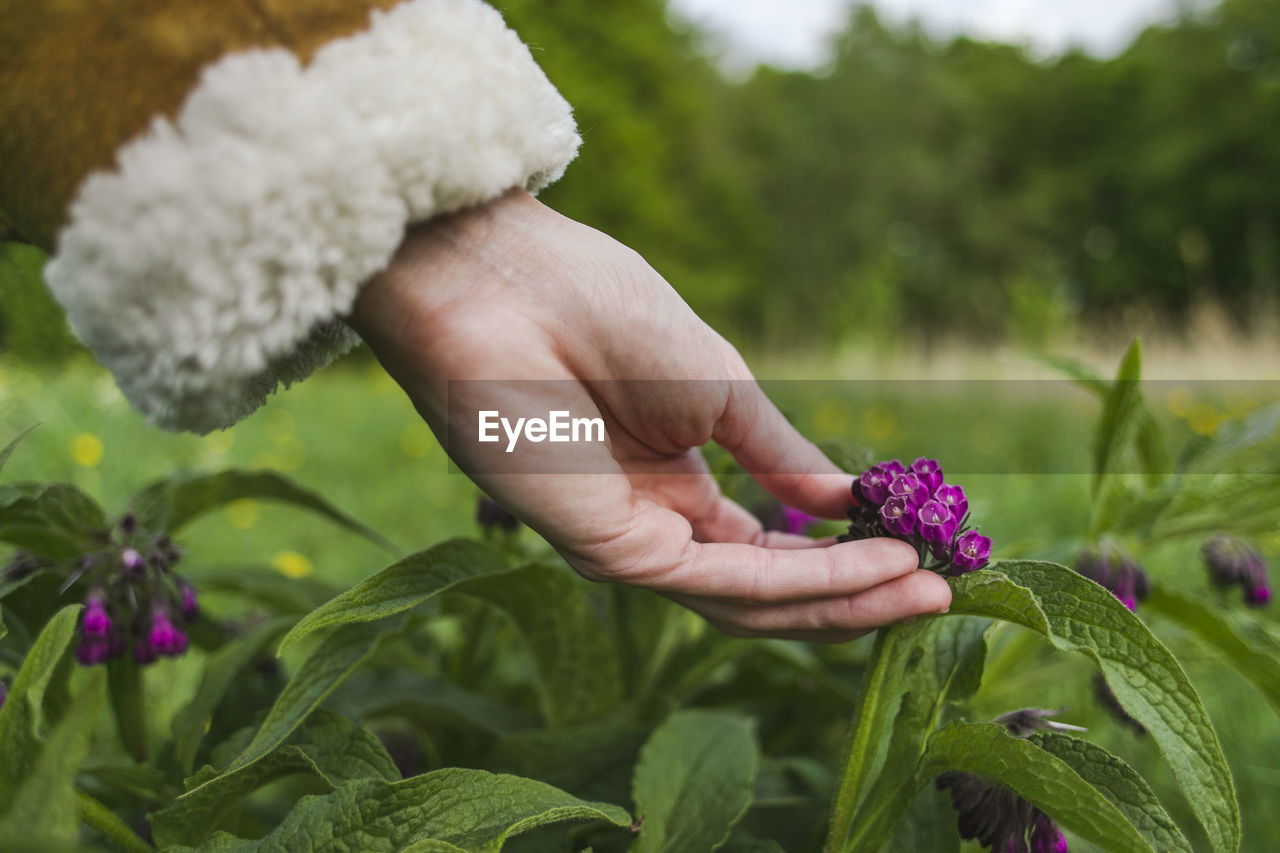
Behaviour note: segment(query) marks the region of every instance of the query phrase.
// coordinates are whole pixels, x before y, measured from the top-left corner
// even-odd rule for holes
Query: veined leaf
[[[35,768],[40,754],[44,725],[44,702],[46,694],[58,686],[52,683],[55,677],[65,677],[67,671],[59,666],[74,636],[81,606],[73,605],[62,609],[45,626],[28,653],[14,681],[4,705],[0,707],[0,790],[0,815],[7,813],[13,805],[21,784]]]
[[[1175,658],[1150,630],[1111,593],[1067,568],[1050,563],[1016,562],[969,574],[953,581],[952,613],[979,615],[1014,622],[1042,634],[1059,649],[1084,653],[1095,661],[1123,708],[1147,729],[1164,755],[1216,851],[1235,851],[1240,845],[1240,817],[1233,782],[1216,733],[1196,691]]]
[[[278,652],[282,654],[294,644],[315,631],[331,626],[375,621],[406,611],[466,580],[506,569],[502,553],[491,546],[471,540],[453,539],[409,556],[368,578],[317,608],[299,621],[281,642]]]
[[[538,671],[538,683],[545,716],[551,725],[568,725],[600,717],[622,702],[622,679],[619,658],[613,640],[592,610],[588,596],[589,585],[563,566],[535,564],[500,574],[482,576],[458,585],[454,592],[483,599],[503,609],[515,623],[528,644]]]
[[[202,515],[236,500],[251,498],[278,501],[314,512],[392,552],[397,550],[387,539],[335,507],[322,496],[275,472],[229,470],[213,474],[181,475],[152,484],[134,496],[131,505],[140,525],[154,531],[175,532]]]
[[[1157,586],[1151,589],[1143,606],[1178,623],[1220,654],[1229,665],[1256,687],[1280,714],[1280,642],[1259,626],[1249,627],[1235,624],[1235,616],[1201,599],[1194,600],[1178,592]]]
[[[171,728],[175,755],[183,772],[190,773],[200,742],[218,704],[237,675],[265,646],[269,641],[287,627],[289,620],[285,618],[270,621],[259,626],[250,633],[226,644],[207,658],[201,683],[195,695],[173,718]]]
[[[289,577],[266,565],[248,565],[210,570],[202,569],[193,579],[202,591],[228,593],[265,606],[271,610],[283,614],[304,615],[312,611],[337,593],[337,589],[313,576],[297,578]]]
[[[689,709],[675,713],[655,731],[641,751],[633,780],[634,802],[643,822],[632,853],[701,853],[715,849],[727,839],[734,825],[748,808],[758,764],[758,752],[749,720],[738,715]]]
[[[161,846],[201,843],[244,797],[273,780],[297,773],[313,773],[335,789],[348,782],[362,779],[399,780],[400,776],[392,760],[377,737],[341,715],[321,710],[312,714],[287,742],[241,772],[219,775],[207,766],[189,782],[193,792],[184,796],[173,806],[152,815],[152,827],[156,840]]]
[[[73,782],[89,752],[91,738],[105,696],[106,674],[100,667],[86,676],[84,684],[71,703],[68,711],[51,733],[30,774],[22,780],[7,814],[0,822],[0,838],[19,839],[31,850],[52,850],[72,847],[78,838],[79,808]]]
[[[303,618],[280,644],[282,652],[312,632],[337,625],[359,624],[401,613],[443,593],[465,594],[498,606],[510,616],[526,639],[538,668],[540,693],[547,720],[556,725],[578,722],[602,715],[622,701],[621,667],[615,645],[593,613],[584,582],[562,567],[538,564],[505,570],[502,553],[477,541],[454,539],[402,560],[338,596]]]
[[[203,786],[218,782],[224,777],[244,772],[285,742],[294,731],[332,691],[373,655],[382,633],[381,626],[374,624],[355,624],[342,627],[327,637],[302,664],[283,689],[249,744],[222,773],[207,779],[183,795],[183,799],[197,794]]]
[[[618,806],[584,801],[538,781],[462,768],[449,768],[393,783],[371,780],[352,782],[327,795],[303,797],[276,829],[260,840],[240,840],[220,833],[201,848],[202,853],[304,853],[319,849],[356,849],[370,853],[397,853],[407,848],[426,851],[450,851],[450,846],[471,853],[491,853],[500,850],[507,837],[542,826],[567,821],[604,821],[623,828],[631,824],[630,816]]]
[[[1068,763],[1029,740],[1012,735],[1002,724],[953,723],[933,734],[918,772],[917,784],[921,787],[940,773],[958,771],[976,774],[1007,786],[1083,838],[1106,849],[1153,853],[1157,851],[1112,801],[1090,784]]]
[[[870,673],[884,673],[878,681],[869,682],[866,697],[853,725],[844,775],[835,804],[826,847],[828,851],[844,850],[847,833],[856,826],[861,846],[875,850],[887,843],[893,830],[893,823],[910,805],[916,791],[913,776],[930,734],[939,726],[946,703],[970,698],[980,685],[986,652],[985,633],[990,620],[962,617],[917,622],[883,629],[872,655]],[[884,746],[874,734],[891,728],[893,733]]]
[[[29,550],[36,554],[52,559],[62,559],[75,557],[87,551],[108,526],[104,513],[93,499],[70,483],[49,483],[23,482],[0,487],[0,540]]]
[[[1031,735],[1032,742],[1066,763],[1090,785],[1108,798],[1156,850],[1191,853],[1192,847],[1144,779],[1125,762],[1089,741],[1055,732],[1045,731]]]

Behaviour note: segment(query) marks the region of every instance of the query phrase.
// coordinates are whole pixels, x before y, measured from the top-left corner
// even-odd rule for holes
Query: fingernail
[[[935,612],[940,615],[950,613],[950,605],[942,609]]]

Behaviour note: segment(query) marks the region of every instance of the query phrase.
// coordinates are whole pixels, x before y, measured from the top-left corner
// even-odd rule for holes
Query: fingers
[[[840,642],[855,638],[875,628],[903,621],[917,616],[941,612],[949,606],[951,599],[950,589],[943,578],[929,571],[916,570],[854,595],[765,606],[753,605],[676,595],[672,599],[700,613],[721,630],[734,636],[763,636],[824,642]]]
[[[786,504],[824,518],[843,518],[851,500],[851,476],[843,472],[794,428],[768,398],[756,381],[733,381],[728,404],[716,425],[713,436],[761,485]]]
[[[616,527],[618,533],[587,549],[575,549],[570,561],[588,577],[643,586],[659,592],[709,597],[755,604],[817,599],[855,594],[915,570],[919,556],[909,544],[892,539],[875,539],[804,548],[771,548],[739,543],[702,543],[693,541],[693,528],[683,516],[644,500],[635,505],[629,521]],[[791,546],[795,540],[778,540]]]
[[[694,539],[699,542],[739,543],[771,549],[798,549],[833,544],[834,540],[816,540],[807,536],[775,531],[765,531],[759,519],[740,505],[730,499],[717,495],[708,510],[701,516],[689,519],[693,529]]]

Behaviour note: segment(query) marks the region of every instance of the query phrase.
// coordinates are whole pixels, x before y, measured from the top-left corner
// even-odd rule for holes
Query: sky
[[[1146,25],[1172,19],[1180,5],[1203,4],[1204,0],[872,0],[882,18],[892,21],[920,20],[928,32],[943,37],[963,32],[979,38],[1027,44],[1038,55],[1051,55],[1078,45],[1099,56],[1115,55]],[[852,0],[668,0],[675,14],[713,34],[715,43],[723,52],[727,66],[742,68],[761,61],[787,68],[816,68],[824,64],[826,38],[846,21]]]

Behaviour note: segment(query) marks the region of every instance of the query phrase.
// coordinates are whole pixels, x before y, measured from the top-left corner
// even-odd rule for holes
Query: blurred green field
[[[0,361],[0,438],[40,422],[8,464],[6,479],[70,479],[118,513],[131,493],[153,480],[181,470],[214,471],[235,467],[278,469],[317,491],[409,552],[457,534],[471,534],[477,489],[462,475],[450,472],[443,452],[398,389],[376,365],[356,358],[329,368],[309,382],[275,397],[266,407],[229,431],[205,437],[164,433],[143,423],[101,369],[83,360],[51,372]],[[1033,556],[1068,562],[1088,521],[1087,447],[1097,404],[1085,395],[1022,399],[1010,393],[977,400],[963,395],[952,408],[939,405],[940,396],[920,395],[918,384],[857,385],[865,399],[832,399],[830,382],[773,385],[779,403],[806,435],[908,455],[927,452],[943,461],[974,454],[974,445],[999,440],[998,452],[1038,456],[1071,473],[974,474],[961,477],[984,531],[994,538],[996,557]],[[234,567],[348,585],[385,566],[393,558],[371,544],[296,510],[257,501],[240,501],[192,526],[182,539],[188,575],[198,582],[203,569]],[[1089,726],[1091,738],[1134,763],[1178,812],[1186,809],[1152,743],[1115,724],[1093,699],[1088,661],[1052,654],[1018,630],[1006,627],[997,636],[987,678],[977,704],[991,716],[1017,706],[1068,707],[1063,719]],[[1280,835],[1280,815],[1268,806],[1280,792],[1280,718],[1250,686],[1207,651],[1158,621],[1154,626],[1183,662],[1204,697],[1232,762],[1244,814],[1247,850],[1269,850]],[[1206,586],[1195,543],[1136,552],[1158,581],[1205,595]],[[1177,395],[1157,405],[1173,435],[1211,428],[1206,411],[1225,414],[1231,400],[1193,405]],[[1279,544],[1274,537],[1262,545],[1273,559]]]

